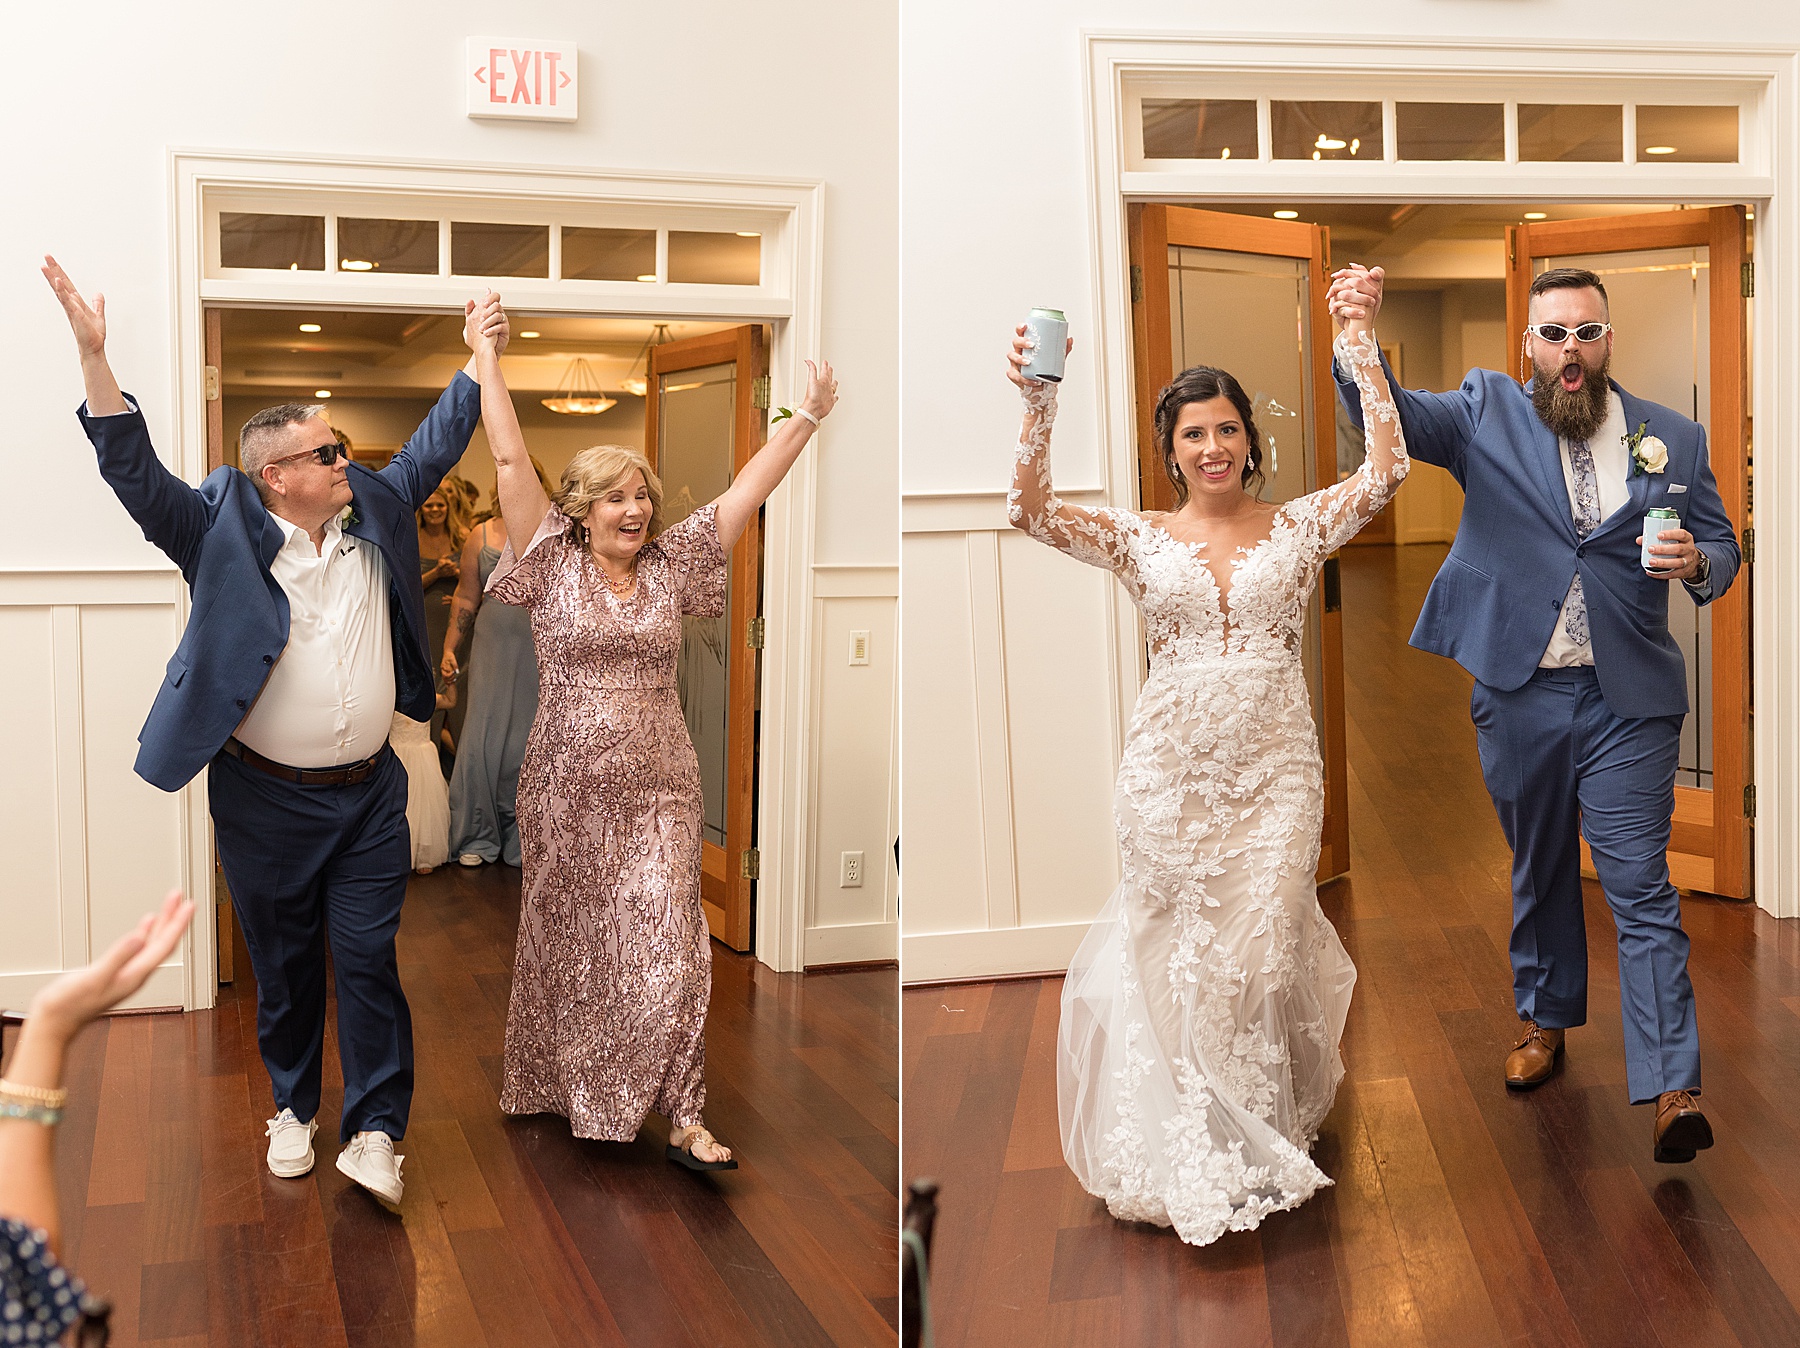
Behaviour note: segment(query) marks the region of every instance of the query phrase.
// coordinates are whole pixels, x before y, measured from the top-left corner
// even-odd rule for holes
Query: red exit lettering
[[[489,47],[486,62],[473,72],[475,78],[487,86],[487,103],[504,105],[519,104],[536,107],[558,107],[560,92],[573,83],[573,76],[562,67],[564,54],[561,50],[514,49],[507,47]]]

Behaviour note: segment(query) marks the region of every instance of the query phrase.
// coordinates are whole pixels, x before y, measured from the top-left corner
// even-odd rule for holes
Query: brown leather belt
[[[270,760],[247,747],[234,737],[229,737],[223,746],[223,751],[247,765],[273,777],[299,785],[353,785],[362,783],[372,775],[386,745],[377,754],[358,762],[330,768],[312,769],[296,768]]]

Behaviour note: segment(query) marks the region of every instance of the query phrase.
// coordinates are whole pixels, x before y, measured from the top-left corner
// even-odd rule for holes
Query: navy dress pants
[[[1667,863],[1682,717],[1627,719],[1610,712],[1591,666],[1539,671],[1525,686],[1507,693],[1477,682],[1470,702],[1484,778],[1513,855],[1512,879],[1514,911],[1511,951],[1517,1013],[1549,1029],[1585,1024],[1587,1007],[1587,951],[1579,868],[1578,836],[1584,836],[1615,921],[1628,1087],[1632,1103],[1652,1102],[1662,1091],[1700,1089],[1698,1030],[1687,964],[1689,949]]]
[[[405,769],[391,749],[384,746],[374,772],[362,783],[345,786],[304,786],[282,781],[221,752],[210,764],[208,783],[217,849],[258,984],[258,1039],[278,1110],[289,1107],[302,1122],[310,1121],[319,1109],[326,1006],[326,944],[329,939],[338,1003],[338,1046],[344,1084],[340,1142],[363,1130],[404,1136],[413,1088],[414,1068],[410,1014],[398,974],[395,943],[411,862]]]

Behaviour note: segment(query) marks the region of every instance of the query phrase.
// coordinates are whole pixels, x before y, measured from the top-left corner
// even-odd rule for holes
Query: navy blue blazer
[[[191,616],[140,735],[136,772],[166,792],[184,787],[214,757],[254,703],[288,639],[288,599],[269,569],[286,536],[263,504],[249,476],[223,465],[195,489],[167,469],[155,454],[141,412],[93,418],[84,405],[77,413],[97,455],[101,474],[149,540],[177,565],[190,588]],[[388,566],[397,709],[417,720],[429,720],[435,708],[435,670],[427,641],[414,512],[465,452],[480,412],[479,386],[460,371],[405,447],[379,474],[352,462],[346,466],[354,505],[345,533],[379,548]]]
[[[1740,566],[1740,549],[1708,461],[1704,428],[1683,415],[1612,386],[1620,396],[1627,425],[1634,432],[1642,423],[1668,447],[1666,471],[1631,475],[1627,502],[1582,541],[1576,534],[1557,438],[1536,415],[1527,386],[1499,372],[1474,368],[1459,389],[1445,394],[1402,390],[1392,379],[1409,454],[1450,471],[1466,494],[1456,539],[1427,596],[1410,644],[1454,659],[1477,680],[1506,692],[1531,679],[1562,615],[1562,605],[1576,571],[1581,574],[1601,695],[1615,714],[1629,718],[1680,715],[1689,710],[1683,655],[1668,629],[1669,582],[1643,572],[1638,538],[1647,509],[1671,506],[1710,561],[1710,584],[1700,603],[1724,595]],[[1360,427],[1361,397],[1333,362],[1341,399]]]

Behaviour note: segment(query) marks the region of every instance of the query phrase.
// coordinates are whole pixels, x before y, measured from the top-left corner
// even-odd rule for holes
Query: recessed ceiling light
[[[354,271],[366,271],[373,270],[376,264],[372,261],[359,259],[345,259],[340,261],[340,269]]]
[[[327,389],[319,389],[314,391],[314,397],[322,399],[328,399],[332,397],[332,392]]]
[[[1645,148],[1645,153],[1653,155],[1668,155],[1676,152],[1677,147],[1671,146],[1650,146]]]
[[[1273,213],[1274,218],[1285,220],[1292,220],[1298,218],[1299,212],[1292,210],[1278,210]]]
[[[760,232],[756,231],[736,231],[737,237],[752,238],[761,238]]]
[[[1315,148],[1322,150],[1328,149],[1335,150],[1345,148],[1347,143],[1345,140],[1329,136],[1322,132],[1315,141]]]
[[[636,279],[640,282],[654,282],[658,279],[655,273],[637,275]]]
[[[1228,160],[1231,155],[1231,148],[1228,146],[1221,148],[1220,159],[1223,160]]]
[[[518,334],[521,338],[528,339],[535,339],[541,337],[541,332],[533,330],[525,330]]]
[[[1528,221],[1538,221],[1547,219],[1547,212],[1525,212],[1523,218]]]
[[[321,325],[316,323],[304,323],[299,326],[299,331],[306,333],[318,333],[322,331]]]

